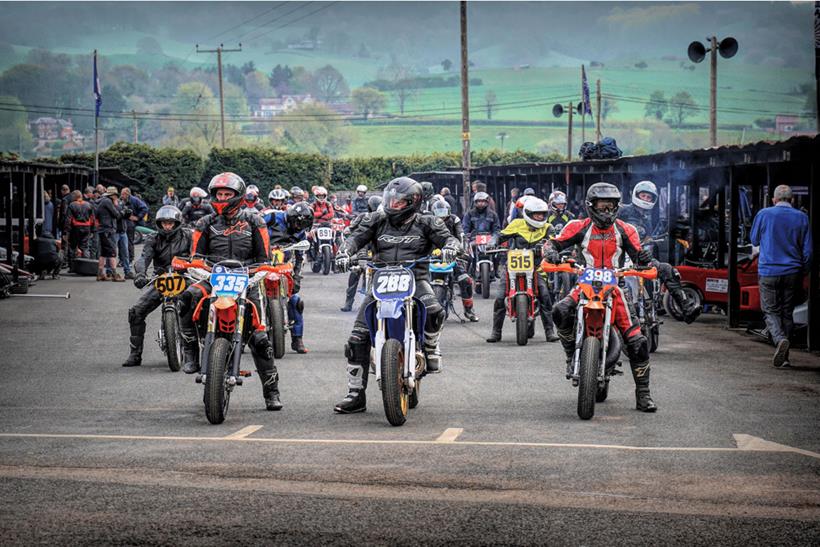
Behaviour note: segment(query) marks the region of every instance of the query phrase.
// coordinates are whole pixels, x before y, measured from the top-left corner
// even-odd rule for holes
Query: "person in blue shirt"
[[[774,206],[761,210],[754,219],[751,234],[751,243],[760,248],[758,264],[759,287],[761,306],[769,332],[776,347],[772,365],[777,368],[789,367],[789,337],[793,328],[793,313],[797,296],[801,291],[804,274],[809,268],[812,252],[812,243],[808,215],[793,208],[790,202],[793,196],[791,188],[785,184],[775,187],[773,201]]]
[[[285,247],[306,239],[307,232],[313,225],[313,212],[309,205],[303,202],[292,204],[286,211],[267,209],[261,213],[269,231],[271,247]],[[289,320],[292,324],[291,333],[291,346],[294,351],[301,354],[308,353],[303,343],[304,321],[303,315],[304,303],[299,294],[301,277],[299,272],[294,265],[293,278],[294,284],[293,293],[288,302],[288,314]]]
[[[132,213],[125,220],[128,253],[129,255],[129,263],[133,264],[135,257],[134,249],[135,231],[136,226],[139,221],[144,219],[149,212],[149,208],[145,202],[139,198],[133,195],[131,191],[128,187],[124,187],[121,191],[121,200],[123,207],[130,209]]]

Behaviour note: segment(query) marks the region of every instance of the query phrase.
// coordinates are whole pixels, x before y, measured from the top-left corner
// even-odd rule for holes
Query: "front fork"
[[[584,307],[587,302],[583,298],[579,300],[577,311],[575,346],[572,362],[572,366],[571,371],[568,371],[568,378],[572,379],[574,386],[579,381],[580,361],[580,356],[584,339],[586,336],[586,321],[584,311]],[[605,303],[604,322],[602,330],[601,352],[599,357],[598,378],[599,383],[605,381],[606,360],[607,356],[611,327],[612,307],[611,298]]]
[[[405,300],[404,310],[405,320],[404,352],[403,377],[408,390],[414,389],[416,381],[416,339],[413,327],[413,319],[414,305],[412,299]],[[376,311],[377,319],[377,331],[375,335],[374,356],[375,370],[377,382],[381,391],[381,360],[383,347],[386,341],[386,329],[385,320],[378,317],[378,306]]]

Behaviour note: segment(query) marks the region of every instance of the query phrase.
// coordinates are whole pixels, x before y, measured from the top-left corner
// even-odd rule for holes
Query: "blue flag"
[[[590,94],[589,87],[584,65],[582,65],[582,88],[583,98],[582,96],[584,112],[591,115],[592,111],[590,100]]]
[[[100,110],[102,103],[102,99],[99,76],[97,66],[97,50],[94,50],[93,61],[93,92],[95,99],[95,116],[99,117]]]

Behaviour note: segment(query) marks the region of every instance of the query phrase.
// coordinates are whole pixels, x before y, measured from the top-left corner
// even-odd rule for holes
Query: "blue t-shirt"
[[[812,245],[808,216],[785,202],[780,202],[774,206],[766,208],[757,213],[752,225],[751,244],[760,247],[758,274],[765,277],[789,275],[807,270],[811,259]]]

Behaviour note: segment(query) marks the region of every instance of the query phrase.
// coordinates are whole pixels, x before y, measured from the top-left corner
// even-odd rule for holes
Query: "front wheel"
[[[269,317],[268,315],[269,325],[269,338],[276,359],[282,359],[286,353],[285,340],[285,315],[282,301],[278,298],[271,298],[268,303]]]
[[[332,253],[330,247],[327,246],[322,248],[322,274],[327,275],[330,273],[332,265]]]
[[[404,363],[404,349],[402,343],[395,339],[388,339],[383,346],[381,358],[381,388],[384,407],[386,416],[389,423],[394,426],[400,426],[405,423],[409,404],[409,398],[403,377]]]
[[[181,337],[177,331],[177,322],[176,311],[173,309],[168,309],[163,312],[162,325],[165,342],[166,353],[169,369],[174,372],[179,371],[183,354]]]
[[[521,346],[527,345],[528,340],[529,320],[529,297],[525,294],[520,294],[515,296],[516,324],[516,340],[518,345]]]
[[[230,364],[231,344],[226,338],[216,338],[210,349],[205,387],[204,400],[206,416],[210,424],[221,424],[225,419],[228,408],[230,396],[226,381]]]
[[[485,262],[480,265],[480,273],[481,293],[483,299],[488,299],[490,295],[490,264]]]
[[[580,356],[579,379],[579,386],[577,412],[579,417],[584,420],[590,419],[594,416],[594,412],[597,392],[598,374],[598,369],[601,351],[601,342],[597,337],[589,336],[584,339]]]

